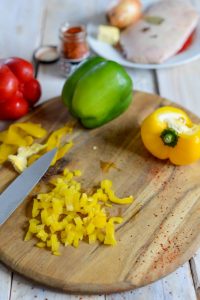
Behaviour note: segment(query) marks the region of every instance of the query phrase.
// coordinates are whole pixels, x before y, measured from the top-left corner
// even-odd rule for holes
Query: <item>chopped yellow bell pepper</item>
[[[61,144],[63,138],[67,133],[71,133],[72,131],[72,127],[66,125],[56,130],[51,134],[46,142],[47,148],[46,146],[46,151],[49,151],[55,148],[59,148],[58,149],[51,163],[51,165],[53,165],[60,159],[70,150],[73,145],[73,142],[71,141],[62,145]]]
[[[7,161],[9,155],[16,153],[17,149],[17,146],[13,145],[8,145],[3,143],[3,144],[0,145],[0,164],[2,164],[6,161]]]
[[[29,157],[27,162],[28,166],[32,164],[34,162],[39,158],[40,158],[41,154],[34,154],[30,157]]]
[[[72,131],[72,127],[69,127],[68,125],[64,125],[66,126],[60,128],[57,130],[56,130],[51,134],[46,143],[47,145],[47,151],[49,151],[56,147],[58,148],[59,147],[61,143],[61,139],[68,133],[71,133]]]
[[[107,222],[106,227],[106,233],[104,241],[104,244],[113,245],[117,244],[116,243],[115,235],[115,231],[114,224],[111,222]]]
[[[32,145],[34,138],[41,138],[45,136],[47,131],[43,128],[42,128],[40,124],[36,124],[32,123],[28,122],[30,123],[16,123],[9,126],[8,130],[7,130],[0,132],[0,142],[2,143],[0,146],[0,164],[2,164],[7,160],[9,155],[14,155],[17,151],[18,147],[26,147]]]
[[[71,173],[68,169],[65,169],[62,175],[59,175],[50,182],[52,186],[49,192],[37,195],[33,202],[32,214],[32,218],[29,222],[29,228],[24,239],[27,241],[34,237],[38,238],[38,243],[35,245],[40,248],[49,247],[54,255],[59,255],[59,246],[61,242],[65,246],[70,245],[75,247],[75,248],[79,246],[79,242],[83,239],[90,244],[95,243],[97,240],[102,243],[109,245],[116,245],[115,232],[115,223],[119,224],[124,220],[120,217],[110,217],[105,208],[107,200],[113,201],[109,198],[109,194],[102,200],[102,195],[105,195],[103,190],[99,189],[91,195],[81,192],[81,185],[74,179],[75,175],[80,177],[81,173],[78,169]],[[104,180],[101,184],[102,188],[107,191],[111,189],[113,183],[109,180]],[[115,196],[119,201],[121,200]]]
[[[22,130],[26,133],[34,137],[35,138],[44,138],[46,136],[47,132],[40,124],[32,123],[30,122],[26,122],[28,123],[16,123],[10,126],[15,126],[16,128],[20,128]]]
[[[57,151],[51,163],[51,165],[53,165],[60,159],[70,150],[73,145],[73,143],[71,140],[70,142],[65,144],[65,145],[60,147]]]
[[[20,146],[26,146],[31,145],[33,141],[32,137],[37,138],[41,138],[45,137],[46,133],[47,133],[45,129],[41,127],[41,125],[40,124],[28,123],[16,123],[9,126],[8,130],[2,132],[0,136],[0,139],[3,143],[8,144]]]
[[[112,189],[112,182],[109,180],[104,180],[101,182],[101,186],[102,190],[105,190],[105,192],[108,196],[110,201],[117,204],[128,204],[133,202],[133,197],[131,196],[124,198],[119,198],[117,197]]]
[[[0,132],[0,142],[3,142],[0,146],[0,164],[4,163],[8,158],[11,162],[16,170],[16,171],[21,172],[46,152],[56,147],[58,148],[51,165],[53,165],[60,159],[70,150],[73,145],[72,141],[63,144],[62,140],[66,134],[72,132],[72,127],[67,125],[66,125],[51,133],[45,144],[33,144],[35,138],[44,138],[47,133],[47,131],[38,124],[28,122],[26,123],[16,123],[9,126],[8,130]],[[14,155],[17,151],[18,149],[18,154]]]
[[[142,122],[141,129],[141,136],[144,144],[147,149],[156,157],[160,159],[169,159],[173,164],[178,165],[186,165],[192,163],[196,161],[200,158],[200,126],[196,124],[193,124],[188,115],[181,109],[169,106],[165,106],[158,109],[151,114]]]
[[[0,134],[0,142],[4,142],[5,139],[7,135],[7,130],[3,131],[1,131]]]
[[[43,242],[39,242],[35,245],[39,248],[45,248],[46,244]]]
[[[32,137],[28,136],[28,138],[27,139],[27,135],[16,127],[17,126],[11,125],[7,131],[7,132],[3,141],[3,143],[11,145],[15,145],[19,147],[20,146],[30,146],[33,141]]]

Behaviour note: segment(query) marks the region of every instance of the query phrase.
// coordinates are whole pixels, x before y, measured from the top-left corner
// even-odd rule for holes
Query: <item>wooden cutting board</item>
[[[47,174],[33,191],[32,195],[36,194],[50,177],[67,165],[71,169],[81,169],[84,174],[81,181],[85,189],[95,186],[104,178],[112,179],[116,192],[120,197],[131,193],[136,199],[133,204],[122,207],[116,206],[114,211],[123,216],[124,222],[117,227],[116,236],[118,242],[115,247],[96,244],[89,245],[83,241],[78,249],[71,247],[62,247],[60,257],[54,256],[48,251],[34,247],[35,241],[23,242],[31,203],[30,195],[0,229],[0,260],[14,270],[38,282],[70,292],[85,293],[104,293],[119,292],[139,287],[150,283],[168,274],[184,263],[193,255],[200,245],[200,162],[185,167],[175,167],[168,162],[158,160],[148,153],[142,143],[140,135],[140,124],[144,117],[160,106],[170,103],[159,96],[140,92],[135,92],[133,105],[119,118],[100,128],[92,130],[85,130],[76,123],[73,135],[74,146],[62,161],[49,170]],[[72,119],[58,97],[39,107],[23,120],[41,123],[45,128],[51,131],[72,120]],[[1,180],[0,185],[1,191],[12,181],[16,174],[8,163],[0,171]],[[114,167],[108,170],[104,168],[106,162],[114,163]],[[194,121],[199,122],[197,117],[191,115]]]

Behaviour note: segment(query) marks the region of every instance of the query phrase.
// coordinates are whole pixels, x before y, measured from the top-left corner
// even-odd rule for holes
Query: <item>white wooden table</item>
[[[58,44],[58,29],[61,23],[65,21],[82,22],[86,23],[100,15],[108,4],[110,0],[37,0],[30,1],[24,0],[0,0],[0,9],[1,13],[0,22],[0,57],[17,56],[30,60],[32,59],[33,50],[43,44]],[[179,300],[191,300],[200,299],[199,293],[200,279],[200,251],[188,262],[173,273],[155,283],[137,290],[126,293],[106,296],[102,295],[98,296],[73,296],[62,293],[37,284],[18,275],[0,263],[0,300],[30,300],[34,299],[39,300],[62,300],[89,299],[94,300],[98,299],[117,300],[123,299],[144,300]],[[200,60],[189,64],[171,69],[157,71],[137,70],[127,69],[132,78],[133,78],[135,89],[156,93],[161,95],[183,105],[200,116]],[[60,94],[65,79],[59,75],[58,66],[54,64],[49,66],[39,65],[38,78],[42,85],[43,93],[41,102]],[[187,0],[192,2],[200,12],[200,0]]]

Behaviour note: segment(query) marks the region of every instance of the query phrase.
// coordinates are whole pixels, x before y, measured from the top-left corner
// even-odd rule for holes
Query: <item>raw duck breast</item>
[[[128,60],[139,63],[147,63],[151,64],[153,63],[157,64],[162,63],[169,58],[177,53],[182,47],[197,25],[199,16],[195,9],[188,3],[184,2],[181,0],[164,0],[151,5],[145,13],[144,18],[143,18],[135,24],[127,28],[121,33],[120,42],[123,52]]]

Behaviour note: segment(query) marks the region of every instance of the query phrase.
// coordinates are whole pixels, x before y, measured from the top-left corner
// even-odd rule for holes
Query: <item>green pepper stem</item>
[[[171,147],[175,147],[177,145],[178,139],[179,138],[178,134],[175,130],[171,128],[166,128],[168,129],[163,130],[160,136],[162,140],[165,145]]]

